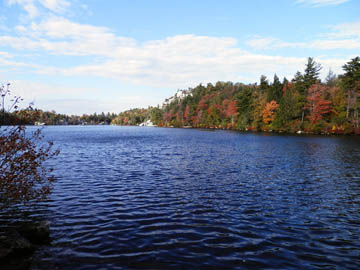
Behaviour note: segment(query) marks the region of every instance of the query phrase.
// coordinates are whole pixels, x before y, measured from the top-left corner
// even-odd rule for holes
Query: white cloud
[[[44,50],[54,54],[63,55],[94,55],[111,57],[118,53],[122,54],[122,51],[135,46],[136,41],[130,38],[115,36],[108,28],[89,25],[80,24],[72,22],[62,17],[52,16],[38,23],[31,23],[29,26],[19,25],[15,28],[20,36],[0,36],[0,42],[5,45],[20,49]]]
[[[232,38],[214,38],[205,36],[181,35],[167,38],[164,40],[149,41],[142,46],[138,45],[134,39],[115,35],[111,30],[105,27],[100,27],[76,23],[62,17],[52,16],[38,23],[31,23],[29,26],[19,25],[15,28],[20,36],[4,36],[0,37],[0,41],[8,46],[14,47],[18,49],[37,49],[46,50],[52,53],[62,55],[95,55],[111,57],[122,57],[131,54],[135,57],[148,56],[152,56],[166,53],[166,57],[170,57],[175,58],[179,55],[185,55],[189,53],[203,55],[215,53],[220,53],[219,48],[228,47],[235,45],[237,41]]]
[[[202,78],[211,79],[209,72],[213,75],[223,74],[228,79],[234,78],[229,64],[225,64],[230,58],[239,59],[241,55],[247,55],[245,51],[234,47],[237,43],[236,39],[189,35],[179,35],[160,40],[150,41],[140,45],[133,39],[114,35],[108,28],[74,23],[61,17],[53,16],[39,23],[32,23],[29,27],[17,26],[16,28],[20,36],[0,36],[1,43],[19,50],[29,50],[46,51],[52,54],[59,55],[92,56],[101,56],[102,62],[94,64],[81,65],[61,70],[55,67],[45,67],[35,72],[45,74],[85,75],[109,77],[137,83],[150,83],[154,85],[165,84],[173,86],[188,80],[197,81]]]
[[[29,66],[34,73],[70,76],[97,76],[116,79],[121,81],[139,85],[146,85],[177,88],[183,88],[203,82],[207,82],[215,80],[253,82],[258,80],[260,74],[271,76],[274,72],[282,76],[292,77],[297,70],[303,70],[305,58],[273,56],[245,51],[237,46],[237,40],[233,38],[190,35],[178,35],[159,40],[149,41],[141,44],[131,38],[119,36],[107,28],[77,23],[61,17],[53,15],[39,22],[34,22],[28,25],[17,25],[16,30],[17,35],[0,36],[0,44],[11,47],[23,52],[38,52],[52,54],[58,56],[70,55],[75,56],[87,56],[87,64],[72,64],[77,61],[68,62],[67,68],[61,68],[54,66]],[[257,49],[280,48],[318,48],[322,49],[349,48],[360,48],[360,43],[355,39],[340,39],[317,40],[307,43],[286,42],[275,38],[258,38],[248,41],[248,45]],[[345,37],[357,32],[353,26],[345,24],[332,27],[332,32]],[[8,64],[14,67],[25,65],[26,63],[3,61],[2,65]],[[349,59],[341,59],[342,64]],[[332,67],[335,72],[336,67]]]
[[[65,0],[39,0],[39,1],[43,6],[52,11],[56,13],[62,13],[67,10],[66,9],[70,7],[71,3]]]
[[[326,39],[322,39],[305,42],[289,42],[283,41],[279,39],[271,37],[258,37],[247,41],[246,44],[251,47],[255,49],[263,50],[270,49],[293,48],[303,48],[324,50],[343,49],[349,50],[354,49],[360,49],[360,22],[354,22],[350,23],[346,23],[337,25],[331,27],[332,32],[324,34],[322,35],[327,37]]]
[[[8,0],[8,4],[10,5],[17,4],[21,6],[27,13],[30,19],[32,19],[36,17],[40,14],[38,9],[35,4],[34,0]]]
[[[61,14],[65,12],[71,5],[72,4],[68,1],[64,0],[7,0],[8,5],[12,5],[16,4],[23,8],[27,14],[30,19],[33,19],[41,14],[41,10],[40,7],[44,8],[46,10],[56,13]]]
[[[310,43],[303,47],[318,49],[324,50],[341,49],[360,49],[360,40],[353,40],[347,39],[349,40],[320,40],[314,41]]]
[[[282,74],[287,76],[292,75],[298,70],[302,70],[306,59],[302,58],[273,56],[245,53],[243,51],[230,48],[228,52],[220,52],[219,54],[207,55],[197,55],[187,51],[187,55],[181,54],[177,55],[176,58],[168,58],[168,51],[163,49],[158,48],[157,55],[144,57],[138,62],[130,56],[126,58],[112,59],[103,63],[88,65],[82,65],[64,69],[60,68],[44,68],[38,72],[48,74],[61,74],[67,76],[98,76],[117,79],[121,81],[139,85],[147,85],[163,87],[180,88],[185,88],[191,85],[195,85],[201,82],[205,83],[220,80],[242,81],[246,78],[245,82],[254,82],[258,80],[259,74],[267,73],[271,72],[270,76],[274,73]],[[139,53],[151,55],[144,49],[139,49]],[[225,46],[216,48],[221,51],[227,49]],[[177,50],[177,47],[172,47],[173,52]]]
[[[347,23],[336,25],[332,27],[333,33],[331,33],[330,32],[329,37],[338,38],[355,38],[360,39],[360,21],[356,22]]]
[[[106,38],[107,41],[112,38],[114,38],[114,36],[107,28],[81,24],[76,23],[62,17],[53,16],[44,20],[39,23],[31,23],[30,27],[27,29],[28,33],[33,35],[40,36],[46,36],[52,38],[65,38],[80,39],[87,38],[85,39],[98,38]]]
[[[0,52],[0,66],[4,66],[10,69],[15,69],[24,67],[26,68],[35,69],[33,70],[40,68],[40,66],[36,64],[27,63],[11,60],[7,60],[12,57],[10,54]]]
[[[273,38],[256,38],[258,39],[253,39],[246,42],[249,46],[255,49],[262,50],[270,49],[270,50],[286,48],[293,48],[314,49],[323,50],[344,49],[360,49],[360,40],[353,39],[331,40],[315,40],[307,43],[303,42],[286,42],[279,39]]]
[[[306,45],[305,43],[297,42],[298,43],[292,42],[285,42],[279,39],[270,37],[261,37],[250,40],[247,41],[246,44],[255,49],[261,49],[259,50],[270,49],[278,49],[290,47],[294,48],[297,47],[305,47]]]
[[[302,4],[314,7],[319,7],[333,5],[339,5],[349,1],[350,0],[296,0],[296,3],[301,4]]]
[[[53,66],[33,67],[34,73],[70,76],[97,76],[116,79],[121,81],[139,85],[146,85],[177,88],[183,88],[203,82],[222,80],[253,82],[258,80],[259,74],[271,75],[275,73],[291,76],[298,70],[302,70],[306,59],[302,58],[274,56],[250,53],[237,47],[237,40],[233,38],[227,38],[191,35],[178,35],[159,40],[155,40],[139,44],[134,39],[118,36],[111,32],[108,28],[79,24],[60,17],[52,16],[46,20],[26,26],[18,26],[17,30],[20,36],[0,36],[0,43],[22,51],[43,51],[60,56],[64,55],[87,56],[91,59],[89,63],[62,68]],[[274,47],[305,46],[304,44],[287,43],[277,39],[268,39],[264,38],[248,42],[254,47],[260,48],[267,47]],[[306,46],[321,47],[321,46],[344,47],[342,43],[324,43],[317,42]],[[354,42],[351,46],[356,47],[357,43]]]
[[[10,58],[13,56],[7,52],[0,51],[0,57],[3,58]]]

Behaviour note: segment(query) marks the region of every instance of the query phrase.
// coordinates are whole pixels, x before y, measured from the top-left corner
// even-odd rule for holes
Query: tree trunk
[[[301,123],[305,122],[304,121],[304,109],[302,112],[302,118]]]

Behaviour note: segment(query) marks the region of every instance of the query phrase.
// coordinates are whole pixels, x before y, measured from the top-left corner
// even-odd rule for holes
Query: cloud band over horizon
[[[279,49],[293,50],[297,49],[308,50],[311,57],[313,49],[324,52],[314,58],[323,65],[323,77],[330,67],[337,73],[341,73],[341,66],[353,55],[353,50],[360,50],[360,21],[342,23],[329,26],[329,31],[322,33],[321,38],[312,40],[291,42],[275,37],[250,37],[243,43],[237,38],[229,36],[224,37],[192,34],[174,34],[165,38],[139,42],[136,38],[118,35],[114,30],[107,27],[81,23],[65,17],[69,7],[73,5],[70,1],[50,0],[8,0],[9,5],[21,5],[28,16],[13,27],[15,31],[4,31],[0,36],[0,68],[5,67],[18,74],[26,72],[35,76],[46,76],[70,78],[98,77],[117,81],[132,85],[154,88],[167,88],[173,93],[179,88],[184,89],[201,83],[214,82],[219,80],[252,83],[256,82],[262,74],[271,77],[274,73],[290,78],[299,70],[303,70],[306,60],[306,56],[291,56],[279,53]],[[340,4],[347,1],[318,1],[310,2],[321,4]],[[29,91],[35,96],[40,96],[40,92],[35,89]],[[335,51],[334,56],[327,56],[329,51]],[[345,56],[337,51],[349,51]],[[46,13],[40,14],[42,9],[46,9]],[[296,1],[301,4],[310,1]],[[80,90],[74,98],[79,96]]]

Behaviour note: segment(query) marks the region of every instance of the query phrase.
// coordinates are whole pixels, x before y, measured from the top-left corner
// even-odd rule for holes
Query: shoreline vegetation
[[[333,134],[360,135],[360,57],[356,57],[343,65],[344,74],[336,76],[330,69],[324,82],[319,79],[321,65],[315,62],[313,58],[309,57],[302,73],[298,71],[291,80],[283,77],[282,82],[275,73],[271,83],[265,75],[260,76],[260,83],[248,84],[218,81],[215,85],[209,83],[205,86],[200,84],[194,88],[183,90],[178,90],[175,95],[165,100],[162,106],[132,109],[116,114],[107,113],[77,116],[72,115],[58,114],[54,111],[46,112],[37,109],[16,111],[1,117],[3,124],[68,125],[128,125],[191,128],[226,129],[232,130],[288,133]]]

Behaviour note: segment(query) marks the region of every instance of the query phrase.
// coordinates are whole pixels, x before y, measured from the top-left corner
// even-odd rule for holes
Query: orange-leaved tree
[[[58,155],[59,151],[53,149],[53,143],[49,142],[45,143],[40,128],[34,132],[26,132],[26,126],[13,124],[13,126],[0,126],[0,209],[8,206],[12,204],[21,203],[25,204],[46,199],[51,190],[55,177],[51,175],[52,169],[44,164],[48,159]],[[10,94],[8,87],[0,86],[1,106],[2,110],[1,112],[2,116],[11,112],[5,110],[5,103],[6,99]],[[17,109],[17,105],[19,98],[12,99],[11,108]]]
[[[276,110],[279,106],[275,100],[273,100],[266,104],[266,105],[262,113],[263,115],[263,122],[266,124],[270,124],[275,118],[275,114]]]

